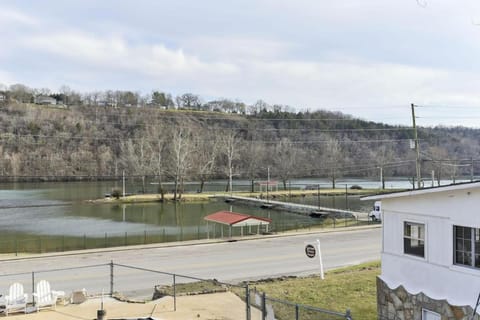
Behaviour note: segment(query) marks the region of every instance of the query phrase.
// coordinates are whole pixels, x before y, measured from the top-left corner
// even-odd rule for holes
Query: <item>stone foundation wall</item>
[[[473,310],[470,306],[452,306],[445,300],[434,300],[422,293],[414,295],[409,293],[401,286],[395,289],[390,289],[380,277],[377,277],[377,308],[379,320],[422,320],[422,309],[427,309],[441,315],[441,320],[472,320]],[[473,319],[480,320],[478,313]]]

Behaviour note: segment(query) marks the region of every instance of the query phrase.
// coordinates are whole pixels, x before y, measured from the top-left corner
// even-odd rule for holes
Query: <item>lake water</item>
[[[250,206],[231,205],[219,200],[199,203],[152,203],[124,205],[114,204],[92,204],[85,201],[100,198],[114,188],[123,185],[118,182],[18,183],[0,184],[0,250],[20,251],[24,250],[43,251],[58,251],[81,247],[92,247],[155,242],[177,241],[206,238],[207,236],[216,237],[227,231],[219,228],[207,230],[206,224],[203,219],[206,215],[222,210],[229,210],[273,219],[271,228],[274,232],[322,224],[322,220],[287,212],[262,209]],[[370,210],[372,203],[360,201],[359,197],[331,196],[292,198],[292,202],[319,205],[366,212]],[[329,185],[327,181],[311,179],[302,179],[290,182],[290,188],[304,188],[308,185],[320,184],[321,188]],[[223,191],[227,181],[214,181],[206,184],[205,191]],[[359,180],[348,180],[347,188],[353,184],[369,187],[378,187],[378,182]],[[233,190],[249,190],[251,186],[248,181],[236,181]],[[398,187],[408,186],[408,181],[398,181],[387,182],[387,186]],[[141,188],[133,181],[126,184],[127,192],[134,192]],[[198,190],[198,184],[187,184],[187,190]],[[155,192],[157,186],[149,183],[147,192]],[[346,182],[338,182],[337,187],[344,188]]]

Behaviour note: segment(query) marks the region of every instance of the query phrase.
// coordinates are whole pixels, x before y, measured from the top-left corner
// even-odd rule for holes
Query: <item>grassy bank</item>
[[[287,301],[291,303],[344,313],[350,308],[353,319],[358,320],[368,320],[377,318],[376,301],[376,278],[380,273],[380,262],[377,261],[329,271],[325,275],[325,279],[321,280],[319,276],[273,278],[253,282],[249,282],[250,289],[259,292],[265,292],[267,297]],[[177,284],[175,291],[177,295],[186,295],[217,292],[228,289],[214,280]],[[276,302],[272,305],[277,319],[282,320],[288,320],[292,319],[293,306]],[[323,319],[318,312],[303,312],[301,320],[314,320]],[[164,286],[157,289],[158,297],[166,295],[174,295],[173,286]],[[235,292],[240,298],[245,299],[245,291],[244,287],[229,286],[228,290]],[[328,319],[337,319],[329,316]],[[273,303],[267,299],[267,303]]]
[[[275,279],[250,283],[250,287],[256,287],[257,291],[265,292],[267,296],[300,304],[307,305],[329,310],[341,312],[345,312],[346,309],[350,309],[355,320],[365,320],[376,319],[377,315],[376,306],[376,276],[380,274],[380,262],[373,262],[335,270],[327,272],[323,281],[319,276],[314,276],[298,278]],[[281,315],[282,310],[278,310],[279,319],[283,319]]]

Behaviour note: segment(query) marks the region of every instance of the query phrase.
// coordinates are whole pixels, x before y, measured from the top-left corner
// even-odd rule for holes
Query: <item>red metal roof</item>
[[[211,221],[215,222],[229,225],[233,225],[248,219],[252,219],[257,220],[260,222],[269,222],[269,224],[272,220],[270,219],[258,217],[253,216],[229,211],[220,211],[215,213],[214,213],[204,217],[204,220]]]

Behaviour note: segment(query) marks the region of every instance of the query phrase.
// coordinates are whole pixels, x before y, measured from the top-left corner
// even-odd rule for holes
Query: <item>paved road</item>
[[[381,241],[381,228],[375,228],[352,231],[342,231],[267,238],[256,240],[186,246],[142,249],[110,252],[103,252],[7,261],[0,262],[0,293],[4,293],[12,281],[24,282],[27,291],[31,291],[32,276],[31,272],[35,271],[35,281],[42,279],[50,280],[54,289],[69,291],[85,288],[91,292],[110,291],[110,268],[107,264],[111,262],[208,279],[214,278],[220,281],[234,283],[240,281],[288,275],[302,275],[319,273],[319,259],[308,259],[304,252],[305,243],[320,238],[325,270],[380,259]],[[154,284],[171,284],[173,280],[171,276],[114,266],[114,289],[123,292],[139,292],[147,288],[149,293]],[[58,269],[94,265],[102,266],[74,270],[47,272],[37,272],[43,270]],[[189,280],[176,276],[176,282],[184,282]],[[24,275],[4,276],[13,273],[25,273]]]

